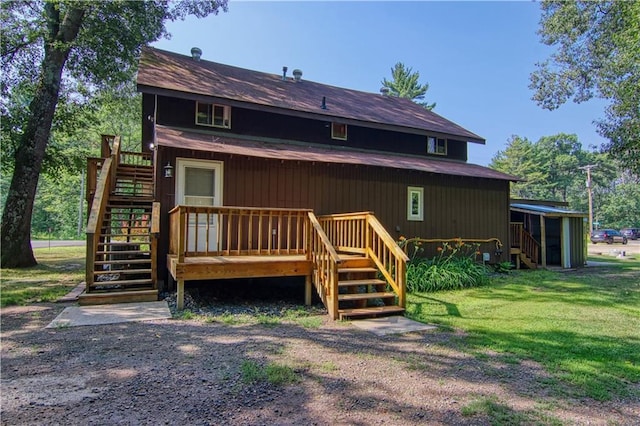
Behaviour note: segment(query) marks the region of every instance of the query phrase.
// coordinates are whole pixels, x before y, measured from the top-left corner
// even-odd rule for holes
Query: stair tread
[[[136,274],[151,273],[153,269],[149,268],[144,268],[146,269],[129,269],[107,270],[95,270],[94,273],[96,275],[122,274],[126,275],[129,274]],[[103,281],[106,282],[111,282],[109,281]]]
[[[383,280],[375,279],[366,279],[362,280],[339,280],[338,285],[340,287],[354,286],[369,285],[382,285],[387,283]]]
[[[372,272],[377,272],[379,271],[375,268],[371,267],[357,267],[353,268],[338,268],[338,273],[353,273]]]
[[[99,282],[97,281],[89,286],[93,288],[97,287],[114,286],[139,285],[148,285],[146,284],[152,285],[154,280],[148,279],[136,279],[134,280],[121,280],[103,281]]]
[[[113,260],[103,261],[95,261],[94,264],[99,265],[107,265],[112,264],[110,265],[129,264],[141,264],[150,263],[151,259],[150,258],[146,259],[139,259],[134,258],[134,259]]]
[[[341,319],[344,317],[369,316],[374,315],[385,314],[400,313],[404,312],[404,309],[396,305],[389,306],[371,307],[361,308],[339,309],[338,312]]]
[[[121,251],[117,251],[113,250],[115,251],[96,251],[96,254],[100,255],[104,255],[125,254],[150,254],[150,250],[129,250],[125,251],[125,250]]]
[[[128,290],[118,289],[117,291],[111,290],[89,290],[89,292],[83,293],[79,296],[78,301],[80,305],[104,304],[117,303],[143,302],[154,301],[158,301],[158,290],[151,288],[137,288],[135,289],[126,289]]]
[[[365,293],[343,294],[338,294],[338,300],[341,301],[364,300],[370,299],[385,298],[391,298],[397,296],[392,292],[377,292],[373,293]]]

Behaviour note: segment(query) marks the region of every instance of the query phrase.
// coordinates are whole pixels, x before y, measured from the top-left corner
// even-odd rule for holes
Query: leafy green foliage
[[[227,0],[135,1],[96,2],[85,0],[47,0],[30,2],[10,1],[0,3],[0,15],[3,25],[3,35],[0,46],[3,75],[1,90],[2,121],[7,120],[8,126],[2,125],[2,140],[11,150],[12,165],[3,163],[3,171],[11,169],[13,175],[4,204],[2,219],[1,262],[3,266],[26,267],[36,263],[29,243],[30,227],[37,184],[47,153],[54,161],[48,163],[54,170],[76,161],[68,161],[78,150],[65,150],[68,144],[56,145],[62,140],[52,129],[65,132],[84,127],[74,119],[84,117],[83,110],[97,91],[108,88],[118,91],[133,78],[139,54],[143,46],[167,34],[165,24],[167,20],[181,19],[188,15],[202,17],[227,9]],[[72,142],[77,144],[80,140],[72,138]]]
[[[612,155],[635,173],[640,174],[640,62],[640,1],[564,1],[544,0],[542,4],[542,17],[539,32],[542,43],[558,48],[547,61],[537,64],[537,69],[531,76],[531,88],[535,90],[533,98],[543,108],[554,110],[569,100],[578,103],[597,97],[608,99],[611,103],[605,112],[607,117],[598,122],[598,131],[610,141],[606,148]]]
[[[438,254],[429,260],[420,256],[421,249],[419,245],[414,245],[411,258],[407,265],[407,291],[410,293],[431,292],[435,291],[459,289],[483,285],[488,282],[488,270],[483,264],[475,261],[479,253],[477,244],[466,244],[461,240],[452,244],[445,242],[438,249]],[[404,242],[400,241],[401,247]]]
[[[437,104],[424,101],[425,95],[429,87],[429,83],[421,84],[419,82],[420,75],[418,71],[413,72],[411,67],[406,67],[402,62],[398,62],[391,70],[392,80],[390,81],[385,78],[382,81],[382,85],[390,90],[390,95],[403,98],[408,98],[421,105],[428,110],[432,110]]]
[[[563,201],[567,203],[570,209],[585,212],[589,211],[586,184],[587,173],[580,167],[590,165],[596,166],[591,169],[594,220],[600,222],[603,227],[621,228],[627,226],[637,226],[640,215],[640,208],[638,198],[639,177],[628,171],[622,170],[610,155],[584,150],[576,135],[570,134],[559,134],[540,138],[537,142],[532,142],[525,138],[514,136],[508,141],[506,149],[497,153],[490,162],[490,167],[521,178],[526,181],[511,183],[511,198]]]

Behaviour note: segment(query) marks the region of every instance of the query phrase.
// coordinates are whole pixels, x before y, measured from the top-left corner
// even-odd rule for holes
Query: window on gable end
[[[331,137],[334,139],[343,140],[347,140],[347,125],[343,123],[339,123],[333,122],[331,127],[332,131]]]
[[[196,124],[206,126],[225,128],[231,128],[231,108],[226,105],[212,104],[196,102]]]
[[[443,138],[438,138],[429,136],[427,139],[427,154],[443,155],[447,155],[447,140]]]

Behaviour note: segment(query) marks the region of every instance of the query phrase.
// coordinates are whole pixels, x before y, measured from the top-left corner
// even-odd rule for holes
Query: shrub
[[[430,259],[420,257],[421,249],[420,245],[414,244],[410,260],[407,265],[407,291],[411,293],[458,289],[485,285],[488,281],[488,268],[475,260],[478,255],[478,244],[465,244],[461,239],[452,244],[446,242],[437,248],[438,254]]]

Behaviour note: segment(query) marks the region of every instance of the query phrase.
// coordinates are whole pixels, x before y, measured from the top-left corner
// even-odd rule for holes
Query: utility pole
[[[589,219],[589,228],[590,236],[593,232],[593,210],[592,199],[591,176],[591,169],[597,167],[598,166],[595,164],[583,166],[578,169],[586,170],[587,174],[586,187],[587,187],[588,197]]]

